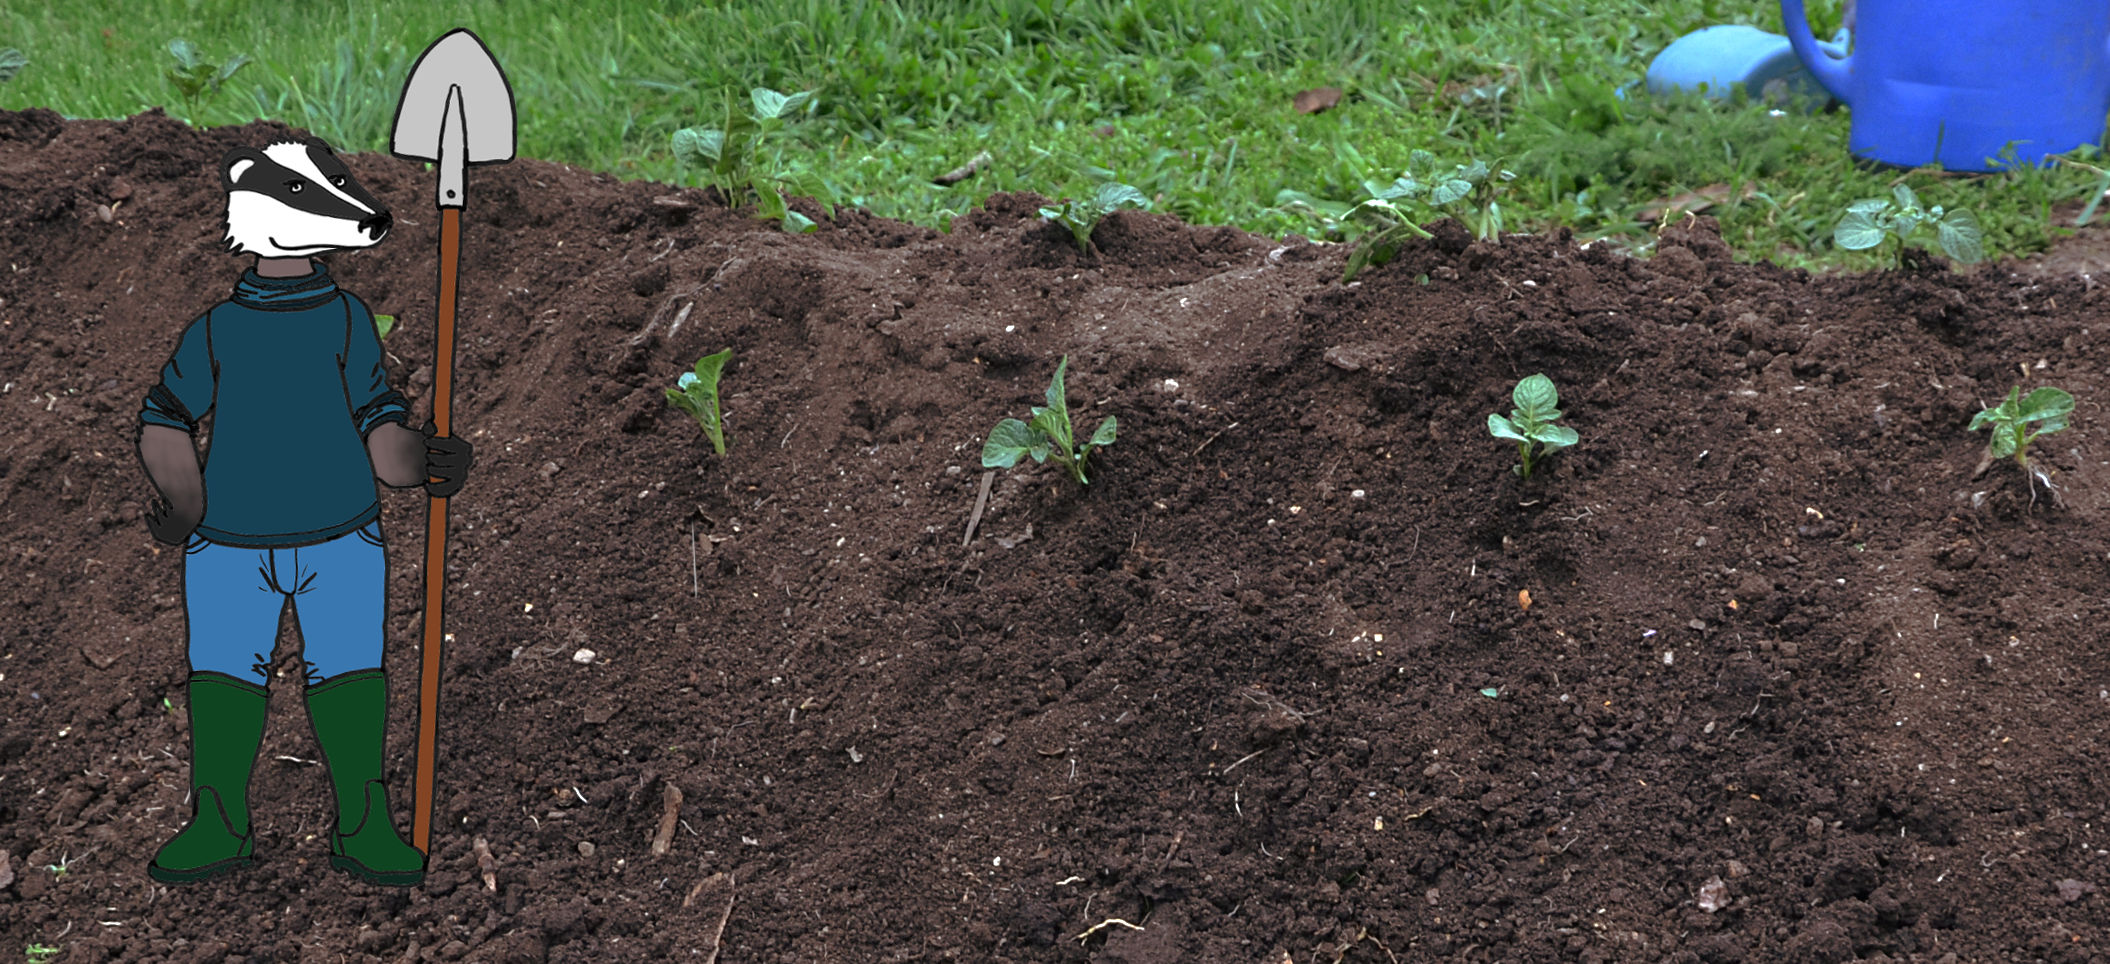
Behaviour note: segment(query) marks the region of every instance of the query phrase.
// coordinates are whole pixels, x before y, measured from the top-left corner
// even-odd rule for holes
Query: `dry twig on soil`
[[[683,799],[683,792],[671,781],[665,784],[663,795],[663,811],[657,831],[651,843],[651,851],[656,857],[668,853],[674,832],[679,820],[679,809]]]

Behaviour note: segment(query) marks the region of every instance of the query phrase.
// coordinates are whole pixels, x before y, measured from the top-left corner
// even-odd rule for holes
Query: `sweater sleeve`
[[[407,425],[409,413],[406,399],[389,386],[378,334],[372,314],[364,302],[346,292],[344,298],[348,325],[346,345],[342,361],[347,400],[358,431],[363,438],[382,422],[391,421]]]
[[[140,415],[143,424],[178,428],[195,435],[199,419],[212,408],[216,390],[217,368],[211,354],[209,312],[193,321],[184,332],[177,347],[163,368],[160,380],[147,394]]]

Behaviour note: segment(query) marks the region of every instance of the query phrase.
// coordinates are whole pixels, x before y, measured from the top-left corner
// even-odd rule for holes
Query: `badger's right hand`
[[[184,545],[203,517],[203,505],[173,505],[166,499],[157,496],[148,507],[144,518],[150,533],[159,541],[173,545]]]

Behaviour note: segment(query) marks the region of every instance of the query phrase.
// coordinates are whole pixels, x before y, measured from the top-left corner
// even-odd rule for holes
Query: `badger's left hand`
[[[444,498],[452,496],[461,489],[473,464],[473,447],[467,440],[457,437],[436,435],[436,424],[428,421],[421,431],[425,439],[426,455],[425,470],[429,480],[425,484],[426,490],[433,497]]]

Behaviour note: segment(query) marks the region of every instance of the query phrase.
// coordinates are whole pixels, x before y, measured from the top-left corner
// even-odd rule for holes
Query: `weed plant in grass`
[[[1536,232],[1560,225],[1648,249],[1647,204],[1717,184],[1733,199],[1712,209],[1741,256],[1816,266],[1869,267],[1876,256],[1839,250],[1831,237],[1836,214],[1856,199],[1886,195],[1901,176],[1931,204],[1978,212],[1988,256],[2035,251],[2049,243],[2053,205],[2090,195],[2098,176],[2072,165],[1972,178],[1855,169],[1846,151],[1847,114],[1774,110],[1759,103],[1654,102],[1639,90],[1617,96],[1671,40],[1705,26],[1741,22],[1780,32],[1777,9],[1707,1],[1410,4],[1377,0],[777,0],[664,8],[628,0],[480,4],[389,0],[358,4],[283,4],[223,10],[185,0],[77,0],[0,6],[0,43],[19,47],[32,66],[0,86],[0,108],[50,107],[70,116],[124,117],[159,104],[208,126],[268,117],[309,129],[348,150],[384,151],[395,99],[414,52],[447,29],[470,24],[505,60],[519,106],[522,153],[624,176],[696,183],[703,174],[676,161],[673,132],[715,122],[726,90],[814,91],[818,108],[778,137],[757,165],[872,213],[940,227],[994,190],[1082,198],[1117,170],[1160,210],[1194,222],[1352,241],[1359,231],[1313,205],[1282,204],[1285,189],[1344,207],[1361,200],[1364,181],[1391,182],[1417,146],[1459,163],[1485,162],[1517,172],[1500,203],[1505,228]],[[161,76],[167,42],[180,35],[207,51],[246,51],[256,59],[221,97],[188,109]],[[1337,108],[1307,116],[1290,106],[1295,92],[1323,85],[1347,91]],[[986,149],[995,159],[976,176],[945,187],[929,179]],[[1818,0],[1810,12],[1820,34],[1836,27],[1838,0]]]

